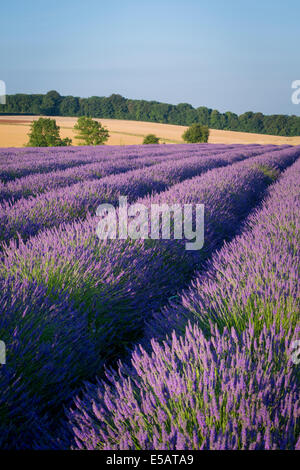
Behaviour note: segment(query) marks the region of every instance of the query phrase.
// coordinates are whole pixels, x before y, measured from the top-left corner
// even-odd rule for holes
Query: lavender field
[[[5,360],[0,361],[0,449],[78,449],[101,450],[300,449],[300,368],[295,345],[300,344],[300,146],[196,144],[170,145],[0,149],[0,339],[5,345]],[[149,208],[154,204],[204,205],[204,247],[194,251],[185,250],[185,239],[126,239],[100,240],[96,233],[98,220],[97,207],[103,203],[117,205],[120,196]]]

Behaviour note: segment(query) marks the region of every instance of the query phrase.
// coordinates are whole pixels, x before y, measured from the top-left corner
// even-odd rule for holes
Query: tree
[[[59,114],[65,116],[76,116],[79,110],[79,99],[76,97],[71,96],[67,96],[62,99],[62,100],[59,107]]]
[[[187,103],[180,103],[176,106],[177,122],[178,124],[182,125],[186,124],[190,125],[196,122],[196,120],[197,122],[195,109],[189,104]]]
[[[39,119],[31,123],[31,130],[29,134],[29,141],[27,146],[32,147],[45,147],[68,146],[73,142],[69,138],[61,139],[59,132],[60,127],[56,123],[55,119],[45,118],[39,118]]]
[[[221,129],[223,128],[222,123],[222,116],[220,112],[216,110],[214,110],[211,112],[210,119],[210,126],[213,128],[217,129]]]
[[[159,140],[160,140],[158,137],[153,134],[149,134],[146,136],[145,137],[143,141],[143,144],[159,144]]]
[[[229,130],[238,130],[239,126],[239,123],[238,116],[234,113],[228,111],[227,113],[226,111],[224,115],[226,119],[226,129]]]
[[[83,145],[103,145],[105,141],[109,138],[109,133],[107,129],[101,125],[101,123],[90,118],[86,116],[82,116],[78,118],[77,122],[74,127],[75,130],[78,131],[78,135],[74,137],[80,140]]]
[[[50,90],[45,96],[44,94],[43,100],[41,106],[41,110],[43,114],[48,115],[57,115],[60,113],[59,108],[60,103],[62,98],[58,92],[54,90]]]
[[[198,124],[207,125],[207,127],[210,123],[210,118],[212,111],[212,109],[201,106],[196,109],[197,116],[196,117],[196,122],[200,123]]]
[[[208,142],[209,133],[209,129],[208,126],[203,126],[200,124],[192,124],[184,133],[182,136],[183,140],[188,143]]]

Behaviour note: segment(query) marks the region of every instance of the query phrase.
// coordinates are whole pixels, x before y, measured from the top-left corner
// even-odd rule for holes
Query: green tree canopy
[[[59,109],[59,114],[65,116],[76,116],[79,110],[79,99],[76,97],[70,96],[66,96],[61,102]]]
[[[31,129],[29,135],[29,141],[27,146],[32,147],[49,147],[64,146],[71,145],[72,141],[68,138],[62,139],[60,137],[59,131],[60,127],[56,123],[55,119],[45,118],[39,118],[39,119],[31,123]]]
[[[153,134],[149,134],[146,136],[145,137],[143,141],[143,144],[159,144],[159,138]]]
[[[5,105],[0,104],[0,113],[11,114],[30,114],[56,116],[60,115],[67,116],[88,116],[94,118],[123,119],[174,124],[188,126],[197,123],[211,128],[265,134],[293,136],[300,135],[300,116],[276,115],[267,116],[260,113],[247,112],[240,115],[231,112],[221,113],[215,110],[201,106],[196,109],[186,102],[175,105],[153,101],[127,99],[115,93],[108,97],[100,97],[94,96],[87,98],[83,98],[68,96],[61,96],[57,91],[53,90],[44,95],[38,94],[27,95],[23,94],[7,95]]]
[[[182,136],[183,140],[188,143],[193,143],[208,142],[209,133],[209,129],[208,126],[204,126],[200,124],[192,124],[184,133]]]
[[[86,116],[81,116],[83,117],[78,118],[77,122],[73,128],[79,133],[75,138],[80,140],[82,145],[103,145],[107,141],[109,137],[109,133],[107,129],[101,125],[101,123],[90,118]]]
[[[48,115],[56,115],[60,114],[60,112],[59,107],[62,100],[62,98],[58,92],[54,90],[50,90],[46,95],[44,95],[41,105],[41,110],[43,114]]]

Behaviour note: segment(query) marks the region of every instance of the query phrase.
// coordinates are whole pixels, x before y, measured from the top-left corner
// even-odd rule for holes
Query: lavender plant
[[[293,165],[287,169],[277,183],[272,185],[262,207],[250,216],[243,227],[242,234],[226,245],[207,262],[205,271],[196,275],[189,289],[184,291],[177,303],[173,303],[162,312],[156,313],[147,329],[149,339],[153,336],[163,337],[174,329],[183,332],[188,319],[199,322],[202,329],[208,330],[211,320],[221,328],[234,326],[237,331],[242,332],[252,317],[257,332],[261,331],[264,325],[269,325],[276,321],[276,325],[288,329],[295,326],[299,320],[300,304],[299,266],[300,254],[299,248],[300,244],[300,159]]]
[[[120,148],[119,146],[100,146],[92,148],[88,147],[50,148],[0,149],[0,180],[5,182],[31,174],[42,173],[93,163],[97,161],[110,161],[122,158],[126,159],[137,158],[142,158],[146,155],[149,157],[161,157],[163,162],[165,155],[180,153],[187,151],[194,152],[204,151],[204,153],[226,150],[230,148],[237,148],[240,146],[208,145],[202,146],[198,144],[193,146],[179,145],[149,146],[146,150],[141,146],[128,146]],[[259,148],[259,146],[249,146],[249,148]]]
[[[166,162],[170,160],[175,161],[194,156],[199,157],[213,155],[221,156],[220,150],[213,147],[213,149],[189,149],[185,151],[177,149],[170,149],[168,153],[160,154],[153,152],[146,152],[138,154],[136,152],[128,153],[128,149],[124,152],[111,151],[104,154],[94,156],[95,160],[91,163],[77,161],[80,165],[68,167],[67,169],[51,171],[44,173],[33,173],[6,183],[0,182],[0,201],[8,200],[15,201],[23,197],[35,196],[50,190],[59,188],[69,186],[78,182],[96,179],[113,174],[123,173],[130,170],[147,167],[159,163]],[[88,155],[88,162],[91,162],[91,155]],[[19,167],[19,161],[15,166]],[[230,150],[226,149],[227,153]]]
[[[246,149],[240,146],[213,148],[210,155],[199,154],[199,146],[195,146],[195,156],[190,154],[192,146],[188,146],[181,160],[174,153],[168,162],[95,181],[88,181],[29,199],[22,199],[11,207],[16,218],[2,219],[2,240],[8,241],[20,232],[22,237],[5,245],[0,264],[1,311],[0,324],[0,338],[6,342],[8,368],[0,367],[0,385],[2,392],[0,404],[0,447],[5,448],[30,448],[43,440],[56,447],[67,445],[53,439],[64,407],[79,390],[83,382],[101,374],[104,361],[114,361],[142,336],[145,321],[167,301],[168,297],[183,287],[193,273],[223,242],[235,234],[244,218],[261,199],[270,183],[300,155],[300,149],[287,147],[271,151],[265,147],[255,146]],[[170,358],[169,351],[176,351],[172,361],[164,365],[169,370],[170,398],[165,409],[155,402],[147,387],[149,369],[139,376],[139,365],[129,370],[122,365],[121,375],[114,373],[112,378],[113,386],[104,390],[102,381],[97,389],[91,386],[81,402],[77,400],[78,408],[70,413],[71,430],[80,448],[164,448],[168,438],[171,448],[270,448],[291,448],[296,446],[298,407],[295,373],[290,363],[284,339],[289,342],[295,335],[294,321],[290,329],[273,324],[261,332],[258,342],[256,329],[244,319],[243,332],[208,330],[202,332],[189,325],[185,338],[167,340],[166,350],[154,343],[153,358],[142,351],[134,354],[134,364],[151,363],[156,372],[161,357]],[[95,233],[97,219],[89,214],[90,205],[98,206],[100,190],[106,201],[114,202],[120,194],[127,194],[132,201],[155,190],[164,192],[141,200],[146,204],[153,202],[205,203],[205,248],[193,256],[183,249],[183,241],[99,241]],[[141,435],[131,430],[131,409],[122,398],[127,383],[134,384],[133,391],[140,407],[143,402],[151,414],[156,407],[158,420],[161,425],[162,410],[167,413],[166,427],[159,427],[156,421],[142,420]],[[208,422],[199,421],[198,431],[191,430],[196,418],[187,416],[187,410],[197,398],[197,386],[202,389],[198,409],[201,414],[208,409]],[[222,370],[219,381],[211,381],[209,391],[215,393],[216,404],[208,399],[206,408],[206,381],[202,387],[201,376],[206,373],[208,361],[214,371]],[[123,158],[117,149],[112,150],[112,165],[127,165],[127,161],[136,159],[140,150],[128,148]],[[176,387],[182,388],[188,376],[196,378],[190,389],[194,394],[189,402],[176,401]],[[118,440],[119,416],[115,410],[116,404],[129,413],[124,432],[125,440]],[[149,146],[142,159],[165,159],[171,150]],[[222,388],[238,400],[233,404],[221,403]],[[283,360],[269,364],[269,357],[260,353],[265,347]],[[36,153],[24,154],[24,166],[29,169]],[[53,151],[49,160],[55,170],[60,161]],[[187,322],[182,317],[178,325],[182,332]],[[285,395],[281,385],[284,375],[288,391]],[[102,417],[113,426],[105,428]],[[104,391],[108,398],[101,409]],[[158,324],[164,328],[164,318],[160,317]],[[250,418],[245,419],[245,410],[251,411]],[[199,345],[203,346],[200,356],[196,355]],[[213,349],[223,352],[218,359]],[[151,381],[159,392],[159,382]],[[245,348],[246,341],[254,355]],[[70,151],[70,162],[76,160]],[[184,358],[186,350],[191,361]],[[170,316],[170,326],[176,316]],[[213,419],[217,411],[221,417]],[[253,372],[264,370],[262,375]],[[276,424],[269,427],[270,420]]]
[[[105,202],[116,203],[120,195],[127,195],[129,202],[148,193],[162,191],[176,182],[186,179],[215,167],[228,165],[247,156],[247,151],[241,152],[239,151],[222,156],[197,158],[199,156],[184,159],[178,162],[168,161],[155,166],[155,169],[150,168],[129,171],[124,174],[113,175],[97,180],[85,181],[63,188],[49,191],[34,198],[22,198],[14,204],[5,202],[0,207],[0,240],[7,241],[20,235],[25,240],[39,231],[48,227],[57,226],[61,223],[83,218],[90,212],[95,212],[99,204]],[[254,152],[250,150],[248,154],[251,156],[261,152],[261,149]]]
[[[250,323],[239,336],[234,329],[225,328],[222,334],[211,325],[210,339],[206,338],[198,326],[189,324],[183,337],[177,337],[174,332],[171,339],[160,345],[153,340],[151,355],[141,349],[133,354],[131,369],[120,364],[118,373],[107,371],[107,381],[99,381],[97,385],[87,384],[84,396],[75,400],[74,406],[68,413],[69,425],[75,441],[73,448],[95,450],[130,450],[153,449],[157,450],[246,449],[292,449],[300,447],[299,430],[300,402],[299,388],[289,354],[293,336],[282,329],[277,333],[274,325],[269,328],[264,327],[258,339]]]

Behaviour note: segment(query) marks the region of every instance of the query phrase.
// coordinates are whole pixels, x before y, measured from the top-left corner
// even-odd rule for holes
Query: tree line
[[[300,135],[300,117],[284,115],[265,115],[261,113],[246,112],[240,115],[230,112],[221,113],[217,110],[211,109],[203,106],[196,108],[187,103],[182,103],[175,105],[153,101],[127,99],[118,94],[113,94],[108,97],[100,97],[94,96],[87,98],[82,98],[71,96],[62,96],[57,92],[53,90],[45,94],[23,94],[7,95],[6,105],[0,105],[0,113],[13,114],[28,114],[52,116],[87,116],[97,118],[120,119],[154,122],[189,126],[196,123],[215,129],[249,132],[285,136],[295,136]]]

